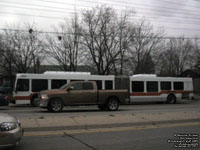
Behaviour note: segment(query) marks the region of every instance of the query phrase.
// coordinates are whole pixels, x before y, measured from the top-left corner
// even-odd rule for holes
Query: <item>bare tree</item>
[[[75,14],[74,19],[73,17],[70,21],[69,20],[70,24],[66,23],[69,21],[67,20],[66,19],[65,23],[60,24],[59,28],[55,29],[58,31],[61,30],[58,34],[58,36],[57,37],[53,36],[48,36],[47,39],[48,47],[47,52],[52,58],[56,60],[56,62],[60,65],[60,69],[66,71],[76,71],[79,57],[79,53],[81,36],[81,28],[77,14]]]
[[[12,69],[12,71],[18,72],[21,73],[27,73],[30,68],[32,65],[35,69],[36,61],[36,60],[40,58],[43,49],[42,45],[42,41],[39,37],[39,33],[34,31],[34,28],[30,28],[34,26],[27,25],[26,28],[26,30],[20,30],[20,28],[18,25],[16,30],[4,30],[4,39],[5,37],[4,44],[4,61],[5,61],[7,65],[5,65],[2,67]]]
[[[143,21],[136,23],[133,28],[134,29],[134,33],[131,40],[132,44],[129,48],[129,62],[130,70],[133,70],[133,73],[137,74],[142,73],[155,73],[155,64],[153,60],[154,54],[159,50],[162,45],[162,41],[163,31],[154,31],[152,26],[147,22],[144,19]]]
[[[115,74],[123,75],[124,73],[125,66],[124,65],[128,60],[127,54],[129,47],[131,44],[131,40],[135,33],[134,26],[132,26],[132,22],[130,21],[129,16],[130,16],[132,12],[130,11],[125,11],[119,18],[118,16],[117,25],[117,38],[116,42],[118,43],[117,48],[119,52],[118,61],[114,64],[115,70]],[[115,68],[119,66],[119,69],[117,69]]]
[[[161,66],[160,71],[160,75],[165,76],[177,76],[187,69],[189,69],[192,67],[193,61],[192,57],[193,45],[191,41],[183,38],[179,38],[181,39],[170,39],[166,44],[166,48],[160,54],[160,62]]]
[[[194,57],[195,63],[194,61],[195,66],[194,64],[194,68],[199,74],[200,72],[200,40],[197,38],[196,37],[194,44]]]
[[[118,38],[118,33],[117,16],[115,12],[112,8],[108,7],[101,6],[95,8],[91,10],[85,10],[83,13],[83,21],[84,25],[83,34],[83,44],[85,48],[86,52],[87,64],[93,65],[95,69],[96,69],[98,74],[105,75],[109,74],[116,68],[115,64],[120,53],[119,49],[118,48],[119,42],[117,42]]]

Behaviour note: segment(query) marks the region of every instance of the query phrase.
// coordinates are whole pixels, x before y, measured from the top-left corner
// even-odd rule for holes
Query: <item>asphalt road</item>
[[[180,121],[172,120],[172,122],[164,122],[153,124],[147,122],[147,124],[142,123],[140,124],[129,124],[125,126],[116,126],[118,125],[96,127],[92,129],[85,129],[82,132],[81,128],[74,131],[68,128],[67,133],[60,128],[48,127],[43,130],[45,128],[39,128],[42,134],[31,134],[35,132],[35,128],[30,129],[31,132],[25,134],[19,146],[15,148],[11,148],[9,149],[22,150],[75,150],[79,149],[90,150],[127,150],[132,149],[136,150],[140,150],[146,149],[151,150],[168,150],[175,149],[174,146],[178,143],[168,143],[167,141],[171,139],[173,140],[175,139],[174,134],[194,134],[198,135],[198,142],[194,143],[193,142],[193,146],[199,146],[200,124],[200,117],[195,120]],[[146,114],[150,113],[155,114],[171,112],[174,114],[179,113],[183,114],[187,112],[186,114],[199,114],[200,110],[200,101],[184,101],[177,104],[138,103],[133,105],[126,105],[120,106],[119,111],[110,112],[108,111],[101,111],[95,106],[69,107],[65,107],[64,111],[60,113],[49,113],[47,110],[35,107],[19,105],[18,106],[14,105],[7,107],[0,107],[0,112],[8,113],[20,118],[26,118],[34,116],[40,117],[55,116],[53,117],[66,116],[86,116],[105,115],[113,116],[119,114]],[[189,148],[175,148],[178,150],[185,150]],[[196,147],[191,150],[200,150],[200,147]]]
[[[0,112],[7,113],[8,113],[17,117],[41,116],[56,116],[77,115],[87,115],[106,114],[110,113],[114,114],[118,114],[137,113],[153,113],[151,112],[157,113],[174,112],[174,113],[179,112],[189,112],[200,111],[200,101],[198,100],[194,101],[190,100],[185,100],[176,104],[153,103],[138,103],[130,105],[122,105],[120,106],[118,111],[112,112],[105,111],[101,111],[96,107],[98,106],[81,106],[65,107],[63,111],[60,113],[51,113],[46,110],[48,109],[43,109],[38,107],[34,107],[23,105],[15,105],[0,107]]]
[[[187,149],[196,150],[200,150],[199,143],[200,126],[192,126],[188,125],[183,127],[172,127],[156,128],[152,129],[150,128],[133,130],[119,131],[111,131],[103,132],[105,131],[90,133],[82,133],[58,135],[44,136],[34,136],[24,137],[19,146],[14,150],[80,150],[138,150],[170,150],[174,149],[181,150],[189,150]],[[174,148],[176,144],[176,146],[180,146],[178,140],[182,139],[182,146],[186,143],[188,137],[193,139],[193,145],[184,145],[185,146],[192,146],[195,148]],[[180,136],[175,136],[175,134]],[[177,143],[172,143],[174,141]]]

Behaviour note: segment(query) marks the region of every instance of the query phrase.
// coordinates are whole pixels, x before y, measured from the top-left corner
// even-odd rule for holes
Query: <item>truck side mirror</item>
[[[67,88],[67,90],[68,92],[72,90],[73,90],[73,86],[72,88],[71,86]]]

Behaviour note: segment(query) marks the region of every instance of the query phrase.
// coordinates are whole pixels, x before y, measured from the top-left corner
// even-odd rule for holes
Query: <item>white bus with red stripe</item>
[[[17,74],[16,77],[15,86],[13,94],[13,103],[18,104],[30,104],[35,105],[35,103],[38,97],[38,93],[43,90],[57,89],[64,85],[73,81],[96,81],[99,90],[100,89],[114,89],[115,87],[114,80],[114,76],[112,75],[107,76],[99,75],[91,75],[90,73],[86,72],[46,72],[43,74]]]
[[[91,75],[90,73],[76,72],[46,72],[43,74],[17,74],[16,79],[15,86],[13,94],[14,104],[30,104],[35,105],[35,101],[38,97],[38,93],[42,90],[53,89],[59,88],[63,85],[70,82],[75,81],[96,81],[98,89],[128,89],[130,93],[130,102],[148,102],[152,101],[161,102],[175,103],[179,100],[184,99],[193,99],[193,83],[192,78],[187,78],[165,77],[158,77],[155,75],[150,75],[146,74],[140,75],[134,75],[129,77],[125,76],[115,76],[111,75],[107,76],[101,75]]]
[[[130,98],[131,102],[135,102],[154,101],[161,102],[176,103],[176,101],[183,99],[192,99],[193,97],[193,83],[192,78],[187,78],[167,77],[158,77],[155,75],[134,75],[130,77]]]

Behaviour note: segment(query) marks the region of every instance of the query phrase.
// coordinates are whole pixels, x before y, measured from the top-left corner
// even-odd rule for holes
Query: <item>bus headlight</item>
[[[48,96],[46,95],[41,95],[41,99],[44,100],[48,99]]]

